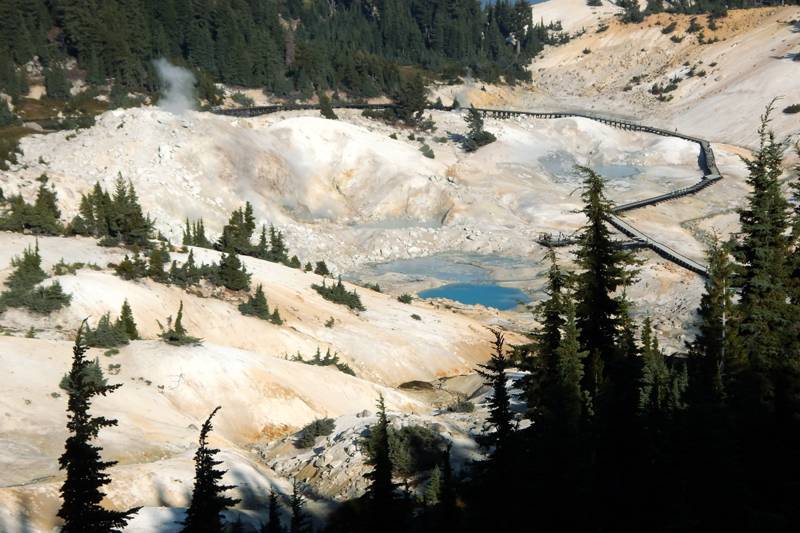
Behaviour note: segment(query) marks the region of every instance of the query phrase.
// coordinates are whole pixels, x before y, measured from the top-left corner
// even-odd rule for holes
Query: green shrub
[[[669,34],[673,33],[677,26],[677,21],[673,21],[671,22],[661,30],[662,34]]]
[[[295,441],[295,446],[300,449],[311,448],[314,444],[317,437],[330,435],[335,430],[335,421],[330,418],[324,418],[322,419],[315,420],[307,425],[300,431],[296,440]]]
[[[158,336],[168,344],[179,346],[188,345],[199,345],[202,343],[201,339],[190,336],[182,324],[183,312],[183,305],[181,301],[174,325],[171,316],[167,318],[167,325],[165,328],[159,321],[158,324],[161,332]]]
[[[7,290],[0,295],[0,310],[9,307],[25,308],[33,312],[41,314],[47,314],[69,304],[71,297],[63,292],[61,285],[57,281],[48,286],[39,286],[38,284],[47,279],[47,275],[41,267],[41,259],[38,246],[34,248],[28,247],[21,257],[13,258],[11,263],[14,270],[5,282]]]
[[[330,317],[324,324],[326,328],[333,328],[335,324],[335,319],[332,317]]]
[[[790,114],[795,114],[799,112],[800,112],[800,104],[793,104],[789,106],[788,106],[783,109],[783,113]]]
[[[311,359],[304,359],[302,355],[298,352],[295,356],[290,357],[289,360],[315,366],[335,366],[340,371],[349,375],[355,376],[355,373],[349,365],[340,361],[337,353],[331,354],[330,349],[327,350],[325,356],[322,355],[318,347],[314,355]]]
[[[53,271],[54,275],[64,275],[68,274],[75,275],[77,271],[86,266],[85,264],[80,262],[72,263],[66,263],[62,257],[59,262],[53,266]]]
[[[85,344],[91,347],[113,348],[130,343],[122,322],[111,322],[110,313],[106,313],[100,318],[94,330],[87,325],[84,340]]]
[[[411,318],[415,320],[420,321],[422,320],[420,315],[416,314],[412,314],[411,317]]]
[[[236,92],[231,95],[231,100],[237,104],[243,107],[254,107],[255,103],[253,99],[246,95],[240,92]]]
[[[449,412],[460,413],[470,413],[474,412],[475,408],[474,403],[470,401],[465,398],[460,398],[445,409]]]
[[[397,298],[398,301],[405,304],[409,304],[413,301],[413,297],[410,294],[404,293]]]
[[[33,312],[40,314],[48,314],[69,305],[71,299],[71,295],[64,293],[60,283],[57,281],[46,287],[41,286],[37,287],[30,292],[25,299],[23,306]]]
[[[427,427],[418,425],[411,425],[398,429],[389,426],[389,442],[390,454],[395,474],[401,477],[411,477],[419,473],[430,470],[437,464],[445,447],[445,441],[439,434]],[[374,461],[377,444],[375,440],[377,433],[372,427],[370,433],[362,442],[362,449]]]
[[[344,305],[353,310],[358,311],[365,311],[366,309],[361,302],[360,298],[356,291],[347,291],[340,278],[335,285],[327,286],[324,279],[322,285],[312,284],[312,288],[318,292],[323,298],[338,304]]]
[[[429,145],[425,144],[423,144],[420,148],[421,153],[427,158],[431,159],[435,159],[435,155],[432,149]]]

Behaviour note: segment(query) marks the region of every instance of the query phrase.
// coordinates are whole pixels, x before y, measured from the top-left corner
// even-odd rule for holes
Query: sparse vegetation
[[[261,284],[258,284],[255,294],[250,297],[247,302],[240,304],[238,307],[241,313],[246,316],[253,316],[270,322],[276,325],[282,325],[283,321],[277,308],[270,312],[269,306]]]
[[[492,143],[496,141],[496,137],[491,133],[484,130],[484,122],[482,114],[472,104],[465,117],[465,121],[468,127],[468,132],[462,145],[465,152],[473,152],[477,150],[481,147]]]
[[[315,353],[310,359],[304,359],[302,355],[299,352],[295,355],[288,358],[290,361],[299,362],[310,365],[319,366],[334,366],[340,371],[349,375],[355,376],[355,373],[349,365],[340,360],[337,353],[331,354],[329,347],[323,357],[319,348],[318,347]]]
[[[793,104],[788,106],[783,109],[783,113],[788,114],[793,114],[800,113],[800,104]]]
[[[361,302],[360,298],[355,289],[351,291],[347,291],[340,278],[334,285],[327,286],[324,279],[322,285],[312,284],[312,288],[318,292],[324,299],[346,306],[355,311],[365,311],[366,309]]]
[[[316,419],[301,429],[295,441],[295,446],[300,449],[309,448],[314,445],[317,437],[330,435],[335,428],[335,421],[330,418]]]
[[[183,303],[181,301],[177,315],[173,324],[172,316],[169,316],[166,321],[166,327],[159,322],[157,322],[161,332],[159,336],[165,343],[177,346],[192,345],[196,346],[202,344],[202,340],[198,338],[189,335],[182,323],[183,319]]]
[[[56,281],[47,286],[39,285],[49,277],[41,267],[41,258],[37,244],[34,248],[29,247],[24,250],[22,256],[13,258],[11,264],[14,270],[5,282],[7,289],[0,296],[0,313],[8,307],[23,308],[38,314],[48,314],[70,304],[71,296],[63,292],[60,282]]]
[[[413,296],[409,295],[411,294],[404,293],[397,298],[398,301],[405,304],[410,304],[413,300]]]

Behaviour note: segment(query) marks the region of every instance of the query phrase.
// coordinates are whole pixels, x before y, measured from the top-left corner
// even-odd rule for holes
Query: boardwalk
[[[615,206],[614,215],[610,221],[611,225],[632,240],[619,243],[627,248],[647,247],[660,256],[684,268],[703,276],[707,276],[707,267],[699,263],[640,231],[617,215],[621,213],[692,195],[722,179],[710,143],[706,140],[667,130],[652,127],[628,121],[591,114],[566,112],[537,112],[497,109],[477,108],[483,115],[499,119],[507,119],[519,117],[527,117],[538,119],[583,118],[599,122],[616,128],[678,138],[698,144],[699,150],[699,163],[702,173],[697,182],[690,186],[652,197],[636,200]],[[213,110],[216,114],[241,117],[252,117],[279,112],[298,110],[319,110],[319,104],[285,104],[268,106],[235,109]],[[336,102],[331,106],[336,109],[349,109],[376,110],[396,107],[392,104],[365,104]],[[566,246],[575,243],[571,235],[561,235],[554,237],[543,235],[536,241],[545,246]]]

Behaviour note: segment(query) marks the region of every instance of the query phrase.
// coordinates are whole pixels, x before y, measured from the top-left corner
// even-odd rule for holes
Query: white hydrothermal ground
[[[66,217],[74,215],[80,196],[98,180],[110,189],[118,174],[133,182],[146,210],[155,218],[158,229],[178,241],[185,218],[204,217],[210,233],[217,234],[233,209],[252,201],[259,222],[272,222],[287,232],[289,245],[304,261],[325,258],[342,272],[365,263],[420,256],[452,249],[475,252],[528,255],[538,232],[575,228],[580,219],[573,212],[581,203],[575,191],[581,180],[572,167],[577,163],[609,170],[609,197],[620,200],[653,195],[694,182],[699,175],[696,145],[682,140],[621,131],[585,119],[488,121],[486,126],[498,136],[498,141],[474,154],[464,154],[456,142],[434,142],[465,131],[462,113],[433,112],[439,131],[425,136],[437,157],[432,160],[421,155],[419,141],[407,139],[407,132],[370,121],[354,113],[342,113],[346,120],[332,121],[296,112],[253,119],[235,119],[196,112],[178,116],[151,107],[106,113],[99,118],[97,125],[74,136],[59,133],[25,138],[19,166],[3,175],[6,193],[35,194],[37,177],[46,172],[58,190]],[[642,172],[634,177],[613,177],[630,173]]]

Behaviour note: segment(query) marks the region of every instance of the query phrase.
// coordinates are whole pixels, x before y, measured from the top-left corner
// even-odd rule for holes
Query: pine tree
[[[66,477],[60,489],[62,504],[57,515],[65,522],[60,531],[67,533],[97,533],[120,532],[139,509],[135,508],[124,511],[111,511],[99,506],[104,497],[101,488],[111,482],[106,470],[117,461],[103,461],[100,456],[101,448],[92,444],[101,429],[117,426],[117,420],[101,417],[93,417],[90,413],[92,399],[97,396],[105,396],[117,389],[122,385],[107,385],[103,379],[87,381],[87,369],[93,364],[84,357],[88,348],[83,342],[81,325],[76,336],[71,369],[65,378],[67,384],[68,402],[67,406],[68,416],[67,429],[69,433],[64,452],[59,459],[60,470],[66,470]]]
[[[259,240],[255,248],[254,256],[260,259],[266,260],[270,257],[269,244],[267,239],[266,226],[262,225],[261,231],[260,235]]]
[[[152,279],[160,283],[166,283],[169,281],[169,277],[164,268],[164,264],[169,260],[169,256],[162,247],[158,247],[151,250],[148,258],[147,275]]]
[[[291,514],[289,533],[311,533],[311,528],[308,517],[304,509],[305,505],[305,500],[300,493],[298,481],[294,480],[293,485],[293,490],[290,502]]]
[[[112,323],[110,317],[110,313],[105,313],[99,320],[93,331],[87,324],[85,336],[85,342],[87,346],[94,347],[112,348],[126,344],[128,344],[129,340],[124,330],[118,327],[116,323]]]
[[[182,533],[217,533],[222,530],[223,520],[221,513],[241,501],[224,495],[226,491],[236,487],[220,483],[226,471],[215,468],[223,463],[215,457],[220,450],[208,446],[208,436],[213,428],[211,419],[222,407],[216,407],[202,425],[199,440],[199,447],[195,454],[195,477],[191,503],[187,510],[182,529]]]
[[[745,367],[734,379],[736,385],[732,391],[741,407],[757,417],[764,413],[774,413],[792,400],[784,396],[785,391],[777,390],[785,382],[782,373],[792,372],[798,339],[787,336],[794,317],[792,308],[789,304],[789,240],[787,233],[789,226],[789,206],[780,189],[779,177],[782,173],[782,148],[769,128],[771,104],[763,116],[759,132],[760,146],[751,159],[743,159],[749,171],[747,182],[752,189],[745,208],[740,210],[741,238],[733,253],[741,266],[739,279],[740,295],[738,328],[743,350],[746,355]]]
[[[478,372],[486,381],[486,385],[492,388],[493,393],[490,403],[489,415],[487,421],[495,431],[487,435],[487,444],[493,447],[492,457],[501,461],[508,459],[505,455],[510,445],[511,438],[514,430],[512,414],[510,408],[510,397],[506,385],[507,379],[506,370],[511,367],[511,363],[505,352],[505,339],[501,332],[492,329],[494,337],[494,352],[487,363],[479,366]]]
[[[322,261],[318,261],[315,266],[314,273],[323,276],[327,276],[331,275],[331,274],[324,260]]]
[[[64,69],[60,65],[56,65],[49,68],[45,69],[45,86],[48,98],[57,99],[66,99],[70,98],[70,84],[66,77]]]
[[[533,353],[523,362],[523,368],[531,373],[522,383],[530,415],[534,418],[547,415],[548,401],[553,398],[552,389],[557,371],[557,351],[561,343],[561,333],[564,322],[563,314],[565,310],[562,291],[567,280],[558,265],[555,250],[551,248],[547,251],[546,259],[550,264],[544,291],[549,298],[536,305],[535,314],[541,326],[533,335],[534,342]]]
[[[441,472],[437,464],[432,471],[424,493],[424,500],[426,505],[433,506],[440,504],[441,492]]]
[[[273,491],[271,491],[269,499],[269,503],[268,520],[261,529],[261,533],[286,533],[280,517],[278,495]]]
[[[710,246],[708,253],[708,277],[698,312],[698,334],[689,346],[689,398],[691,403],[697,406],[706,405],[720,405],[724,398],[724,377],[729,359],[739,360],[736,330],[736,311],[732,299],[734,290],[732,286],[734,268],[729,255],[729,247],[724,245],[715,237]]]
[[[583,212],[587,220],[578,238],[578,249],[576,253],[576,263],[581,270],[576,277],[576,317],[581,336],[581,349],[589,353],[585,363],[583,388],[596,400],[603,381],[609,375],[617,372],[621,356],[618,345],[624,313],[624,299],[614,293],[630,284],[634,274],[627,268],[636,263],[631,253],[619,247],[611,238],[609,224],[612,214],[612,206],[605,197],[603,179],[589,168],[577,167],[584,176],[584,190],[582,197],[585,205]]]
[[[396,527],[396,523],[392,523],[396,504],[394,491],[396,487],[392,480],[393,465],[391,457],[389,430],[389,423],[382,393],[378,399],[377,405],[378,409],[378,422],[369,430],[375,434],[370,436],[374,446],[374,452],[366,463],[371,466],[373,470],[364,475],[370,482],[366,494],[369,504],[370,523],[372,527],[379,527],[383,526],[392,529]]]
[[[658,341],[653,332],[651,318],[647,317],[644,322],[642,333],[642,355],[644,362],[640,392],[639,405],[640,410],[646,417],[663,418],[668,412],[672,404],[670,397],[671,392],[670,373],[665,361],[665,357],[659,346]]]
[[[242,314],[248,316],[255,316],[264,320],[270,319],[270,312],[266,298],[263,290],[263,286],[259,284],[254,295],[249,298],[248,301],[239,305],[239,309]]]
[[[564,434],[573,436],[578,435],[583,421],[588,416],[587,405],[591,403],[591,399],[586,396],[581,388],[581,384],[583,376],[583,360],[587,353],[580,351],[579,334],[576,323],[575,307],[570,298],[564,303],[565,319],[563,326],[563,336],[557,349],[555,369],[557,373],[557,381],[555,386],[552,412],[555,414],[555,424],[564,430]]]
[[[250,286],[250,279],[251,275],[247,272],[246,268],[233,249],[229,249],[227,253],[222,252],[219,264],[217,268],[217,276],[219,284],[233,291],[238,291],[249,290]]]
[[[169,344],[178,346],[189,345],[199,345],[202,341],[198,338],[189,335],[182,323],[183,317],[183,304],[181,300],[177,315],[173,324],[171,316],[167,318],[167,325],[165,328],[159,321],[158,324],[161,330],[159,337],[165,342]]]
[[[12,112],[7,101],[0,98],[0,127],[4,127],[16,125],[20,122],[19,118]]]
[[[396,95],[395,100],[397,106],[396,111],[398,118],[408,126],[418,126],[422,119],[424,111],[427,106],[427,90],[424,82],[420,74],[416,74],[402,83]]]
[[[337,120],[338,118],[336,114],[333,109],[330,97],[324,92],[320,91],[318,95],[320,109],[320,113],[324,118],[332,120]]]
[[[132,311],[127,299],[125,299],[122,306],[119,316],[116,323],[116,327],[125,333],[126,337],[130,340],[137,340],[140,338],[136,324],[133,316]]]
[[[270,247],[270,251],[267,259],[273,262],[287,263],[288,259],[288,250],[284,241],[282,232],[276,230],[274,226],[270,225],[269,231]]]
[[[484,146],[496,141],[496,137],[492,134],[484,130],[484,121],[481,113],[472,104],[465,117],[465,121],[469,129],[467,136],[463,144],[465,151],[470,152],[476,151],[480,147]]]

